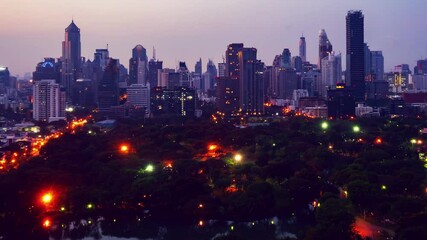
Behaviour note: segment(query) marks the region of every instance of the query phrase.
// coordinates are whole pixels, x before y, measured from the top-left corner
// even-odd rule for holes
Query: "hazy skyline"
[[[60,57],[65,28],[69,25],[72,18],[81,30],[82,56],[92,60],[95,49],[104,48],[109,44],[110,56],[119,60],[127,69],[132,48],[139,43],[147,49],[148,58],[152,57],[152,47],[156,47],[156,57],[164,62],[164,67],[175,68],[178,61],[185,61],[189,70],[194,70],[194,63],[202,56],[204,72],[206,68],[207,59],[211,58],[216,63],[221,62],[228,43],[241,42],[248,47],[258,48],[258,58],[270,66],[275,56],[281,53],[284,48],[289,48],[293,56],[298,55],[298,44],[300,36],[304,34],[307,44],[307,60],[317,64],[318,48],[318,34],[320,29],[325,29],[335,51],[343,54],[343,68],[345,64],[345,17],[349,9],[362,10],[365,17],[365,40],[369,45],[371,50],[382,50],[385,60],[385,72],[389,71],[393,66],[404,63],[409,64],[412,69],[418,59],[427,57],[427,32],[424,25],[424,13],[427,8],[427,1],[421,0],[404,1],[394,0],[359,0],[355,1],[327,0],[321,1],[297,0],[217,0],[213,1],[193,0],[163,0],[159,1],[139,0],[105,0],[101,1],[65,0],[60,1],[42,0],[2,0],[2,13],[0,17],[0,65],[7,66],[13,75],[34,71],[36,64],[46,57]]]

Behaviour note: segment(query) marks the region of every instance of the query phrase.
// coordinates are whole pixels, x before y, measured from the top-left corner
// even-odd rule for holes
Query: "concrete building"
[[[49,122],[58,120],[65,119],[65,92],[60,90],[60,85],[53,79],[51,80],[41,80],[35,83],[33,87],[33,95],[34,99],[33,106],[33,118],[37,121],[45,121]]]

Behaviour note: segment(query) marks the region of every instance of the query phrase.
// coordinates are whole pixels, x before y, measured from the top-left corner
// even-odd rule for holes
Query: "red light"
[[[49,219],[45,219],[42,224],[43,226],[43,227],[47,228],[51,227],[52,224],[50,220]]]
[[[42,198],[41,199],[42,203],[46,205],[51,203],[53,200],[53,194],[50,192],[48,193],[43,194]]]
[[[208,149],[210,150],[208,151],[213,151],[217,149],[219,147],[217,145],[211,144],[213,145],[209,145]]]
[[[377,138],[375,141],[376,144],[381,144],[382,143],[382,139],[381,138]]]
[[[120,152],[124,153],[128,153],[129,151],[129,146],[125,144],[124,144],[120,146]]]

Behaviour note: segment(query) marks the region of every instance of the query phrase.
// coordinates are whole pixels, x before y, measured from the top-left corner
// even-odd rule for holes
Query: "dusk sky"
[[[276,54],[280,54],[284,48],[289,48],[293,56],[298,54],[298,42],[302,32],[306,38],[308,60],[313,63],[317,63],[318,34],[320,29],[324,28],[335,51],[343,53],[343,69],[345,69],[345,17],[348,10],[362,10],[365,17],[365,40],[369,45],[371,50],[382,50],[385,60],[385,71],[389,71],[395,64],[408,63],[412,69],[418,59],[427,57],[427,30],[425,24],[426,0],[351,0],[261,0],[151,0],[1,0],[0,29],[0,65],[7,66],[13,75],[34,71],[36,64],[46,57],[61,57],[61,44],[64,38],[64,29],[70,24],[72,17],[81,31],[82,56],[91,59],[96,48],[105,48],[109,43],[110,57],[118,58],[127,69],[132,47],[142,43],[151,59],[153,45],[156,49],[157,58],[164,61],[164,67],[175,68],[177,61],[185,61],[190,70],[194,70],[194,63],[202,56],[204,72],[208,57],[216,63],[221,62],[228,43],[241,42],[248,47],[258,48],[258,58],[270,66]]]

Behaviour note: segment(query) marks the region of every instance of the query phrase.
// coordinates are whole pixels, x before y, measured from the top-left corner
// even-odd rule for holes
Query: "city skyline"
[[[348,10],[362,10],[365,17],[365,40],[373,51],[378,50],[383,51],[385,62],[385,72],[390,71],[393,66],[404,63],[414,67],[416,60],[427,56],[427,46],[424,42],[425,34],[422,30],[422,21],[417,21],[423,14],[421,5],[427,6],[425,2],[415,0],[417,7],[406,2],[394,1],[358,1],[343,4],[336,0],[318,2],[314,1],[284,1],[272,0],[263,2],[253,1],[228,1],[202,2],[191,0],[186,0],[174,5],[172,1],[150,2],[129,0],[118,3],[114,1],[103,1],[102,5],[98,3],[85,3],[81,1],[69,1],[55,2],[40,0],[38,5],[30,4],[28,0],[7,0],[2,3],[6,13],[0,16],[0,25],[3,29],[0,35],[0,65],[8,67],[12,75],[35,71],[35,65],[45,57],[60,57],[64,30],[73,20],[81,30],[82,56],[92,60],[96,49],[109,47],[111,57],[117,58],[128,68],[128,61],[132,54],[132,48],[139,44],[147,49],[148,58],[152,57],[152,47],[156,48],[157,58],[164,62],[164,67],[175,68],[179,61],[185,61],[188,66],[194,66],[201,56],[205,64],[210,57],[215,63],[222,62],[225,46],[231,43],[240,42],[249,47],[257,47],[259,58],[267,65],[271,65],[275,55],[280,54],[284,48],[289,48],[293,57],[298,55],[300,36],[305,35],[307,48],[307,60],[313,63],[317,63],[318,34],[321,29],[325,29],[330,40],[334,45],[335,52],[345,54],[345,17]],[[400,18],[398,14],[410,14],[412,18]]]

